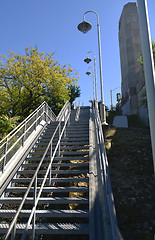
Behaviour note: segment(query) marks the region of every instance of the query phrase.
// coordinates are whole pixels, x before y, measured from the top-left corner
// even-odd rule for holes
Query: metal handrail
[[[102,215],[103,222],[105,233],[104,231],[105,237],[105,239],[110,239],[115,240],[122,239],[120,232],[118,228],[115,209],[113,196],[111,184],[107,157],[104,143],[104,139],[103,135],[102,126],[99,114],[98,107],[98,103],[97,101],[93,101],[93,108],[95,123],[96,135],[97,141],[98,161],[97,160],[98,168],[98,178],[100,179],[101,183],[100,185],[99,183],[99,189],[100,203],[103,204],[102,208],[104,212]],[[110,225],[111,238],[109,238],[108,227],[104,225],[106,224],[106,223],[108,219],[110,223],[108,226]]]
[[[34,205],[33,207],[27,223],[26,226],[25,230],[22,236],[22,240],[24,240],[27,232],[30,222],[31,224],[32,218],[34,218],[33,225],[33,232],[32,239],[34,239],[35,233],[35,211],[41,194],[45,183],[47,179],[48,174],[50,173],[50,176],[49,174],[49,178],[51,178],[51,174],[50,172],[53,159],[58,149],[60,153],[60,142],[63,134],[65,134],[65,130],[67,123],[69,123],[70,114],[71,110],[70,103],[66,103],[68,104],[65,104],[64,113],[64,115],[62,115],[60,120],[55,130],[53,135],[50,140],[48,145],[41,159],[37,168],[29,185],[26,192],[25,193],[21,203],[20,206],[19,206],[15,216],[11,223],[9,228],[5,236],[4,235],[4,240],[7,240],[13,230],[14,237],[15,239],[15,232],[17,219],[23,206],[28,195],[33,184],[34,183],[35,183],[34,190]],[[44,178],[37,196],[36,197],[37,189],[37,175],[41,166],[48,151],[51,146],[51,150],[50,163],[47,170]],[[53,154],[52,153],[52,142],[57,132],[58,130],[59,132],[59,138]],[[64,125],[64,126],[60,134],[60,130],[61,124],[63,119],[66,119]],[[51,181],[51,179],[50,179],[49,180],[49,184]],[[68,113],[66,117],[66,112]]]
[[[80,112],[80,102],[79,100],[79,105],[76,111],[75,121],[78,121],[79,120]]]
[[[26,140],[37,127],[43,119],[47,122],[48,121],[53,121],[57,118],[56,117],[52,110],[48,105],[45,101],[32,113],[21,123],[14,129],[3,139],[0,142],[0,172],[4,172],[6,164],[7,164],[20,147],[23,147]]]

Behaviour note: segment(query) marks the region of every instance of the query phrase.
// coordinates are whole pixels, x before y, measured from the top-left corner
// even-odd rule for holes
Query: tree
[[[0,63],[0,115],[4,114],[13,116],[18,115],[24,118],[40,105],[44,100],[51,106],[53,110],[57,113],[67,100],[76,97],[74,93],[74,97],[72,96],[71,89],[75,89],[75,92],[78,92],[77,81],[78,75],[75,70],[72,69],[69,64],[62,66],[60,66],[59,62],[54,60],[52,54],[39,53],[37,48],[32,48],[30,47],[25,49],[25,54],[22,56],[9,51],[9,56],[2,55]]]
[[[73,105],[74,100],[78,97],[80,97],[80,91],[81,93],[80,88],[79,86],[71,85],[68,87],[68,89],[70,93],[69,92],[70,98],[70,102],[72,107]]]
[[[143,67],[144,61],[143,63],[143,58],[142,53],[141,53],[138,58],[138,60]],[[155,59],[155,42],[153,40],[152,42],[152,46],[154,61]]]
[[[11,118],[11,116],[7,117],[9,116],[2,115],[1,117],[0,115],[0,139],[4,137],[12,130],[17,126],[18,122],[18,120],[21,119],[17,116],[15,116]]]

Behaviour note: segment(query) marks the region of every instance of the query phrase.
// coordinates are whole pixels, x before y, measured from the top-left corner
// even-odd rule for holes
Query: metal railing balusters
[[[2,172],[4,172],[5,166],[7,155],[8,139],[8,138],[7,136],[6,141],[4,147],[5,147],[4,152],[4,157],[3,161]]]
[[[33,186],[34,183],[34,202],[33,207],[31,211],[30,215],[23,233],[21,240],[24,240],[27,234],[27,233],[29,226],[31,223],[32,221],[32,239],[34,240],[35,236],[35,214],[36,208],[44,186],[46,181],[48,178],[50,170],[51,169],[53,160],[58,150],[60,155],[60,142],[62,137],[64,133],[65,128],[66,128],[69,117],[70,111],[70,105],[68,102],[63,109],[63,113],[69,108],[68,113],[65,123],[64,121],[64,125],[61,130],[61,124],[63,119],[63,115],[61,111],[61,117],[57,126],[54,132],[44,153],[42,158],[41,159],[29,185],[26,192],[25,193],[21,203],[19,206],[14,218],[13,219],[7,232],[5,236],[4,235],[4,240],[7,240],[9,237],[16,223],[21,210],[22,210],[23,206],[32,186]],[[51,160],[41,185],[39,188],[39,190],[37,193],[37,175],[44,160],[49,148],[51,148]],[[53,152],[52,150],[52,146],[53,140],[54,139],[57,132],[59,137],[55,148]]]
[[[37,194],[37,177],[36,175],[34,182],[34,191],[33,195],[34,193],[33,202],[33,207],[35,208],[32,221],[32,240],[35,238],[35,225],[36,211],[36,206],[35,206]]]
[[[46,102],[44,102],[32,113],[21,123],[13,130],[3,139],[0,142],[0,150],[2,153],[0,159],[0,171],[3,172],[6,164],[6,157],[7,159],[7,163],[9,162],[12,156],[12,150],[14,153],[15,149],[17,151],[19,148],[24,146],[25,144],[25,142],[32,132],[36,130],[43,118],[44,119],[45,119],[44,114],[47,116],[48,122],[51,121],[56,120],[56,116]],[[1,150],[4,149],[4,151]],[[46,109],[45,108],[46,105]]]
[[[22,142],[22,146],[24,146],[25,140],[26,128],[26,121],[23,128],[23,133]]]
[[[52,140],[50,147],[50,164],[52,164],[52,145],[53,141]],[[52,171],[52,167],[50,167],[49,174],[49,186],[51,186],[51,179]]]

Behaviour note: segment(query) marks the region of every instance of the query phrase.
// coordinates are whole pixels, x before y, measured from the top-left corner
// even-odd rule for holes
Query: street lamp
[[[83,22],[78,25],[78,30],[84,33],[87,33],[91,28],[92,27],[90,23],[85,21],[85,16],[86,14],[91,12],[95,14],[97,17],[97,22],[98,38],[98,42],[99,56],[100,72],[100,78],[101,94],[101,102],[100,106],[101,116],[101,120],[103,124],[106,124],[105,106],[104,104],[103,95],[103,83],[102,70],[102,66],[101,49],[100,32],[99,18],[98,14],[94,11],[93,11],[89,10],[91,11],[86,11],[83,16]]]
[[[111,110],[113,110],[113,105],[112,96],[112,92],[118,89],[119,88],[121,87],[116,87],[118,88],[115,88],[111,90],[110,89],[111,101]]]
[[[93,51],[89,51],[87,54],[87,58],[83,60],[88,64],[91,62],[91,58],[88,57],[89,52],[90,53],[93,53],[94,55],[94,65],[95,79],[95,87],[96,99],[97,101],[97,83],[96,70],[96,56],[94,52]]]
[[[93,67],[89,67],[86,73],[88,76],[92,73],[88,70],[91,69],[92,69],[93,77],[93,100],[95,100],[95,85],[94,76],[94,72],[92,68]]]

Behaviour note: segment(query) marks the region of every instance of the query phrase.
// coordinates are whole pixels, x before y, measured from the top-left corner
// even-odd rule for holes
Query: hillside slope
[[[151,144],[149,130],[141,129],[111,129],[106,131],[106,140],[111,142],[111,147],[108,153],[108,158],[113,192],[115,201],[115,205],[117,214],[118,224],[124,240],[152,240],[155,233],[155,180],[153,172],[153,163],[151,149]]]

